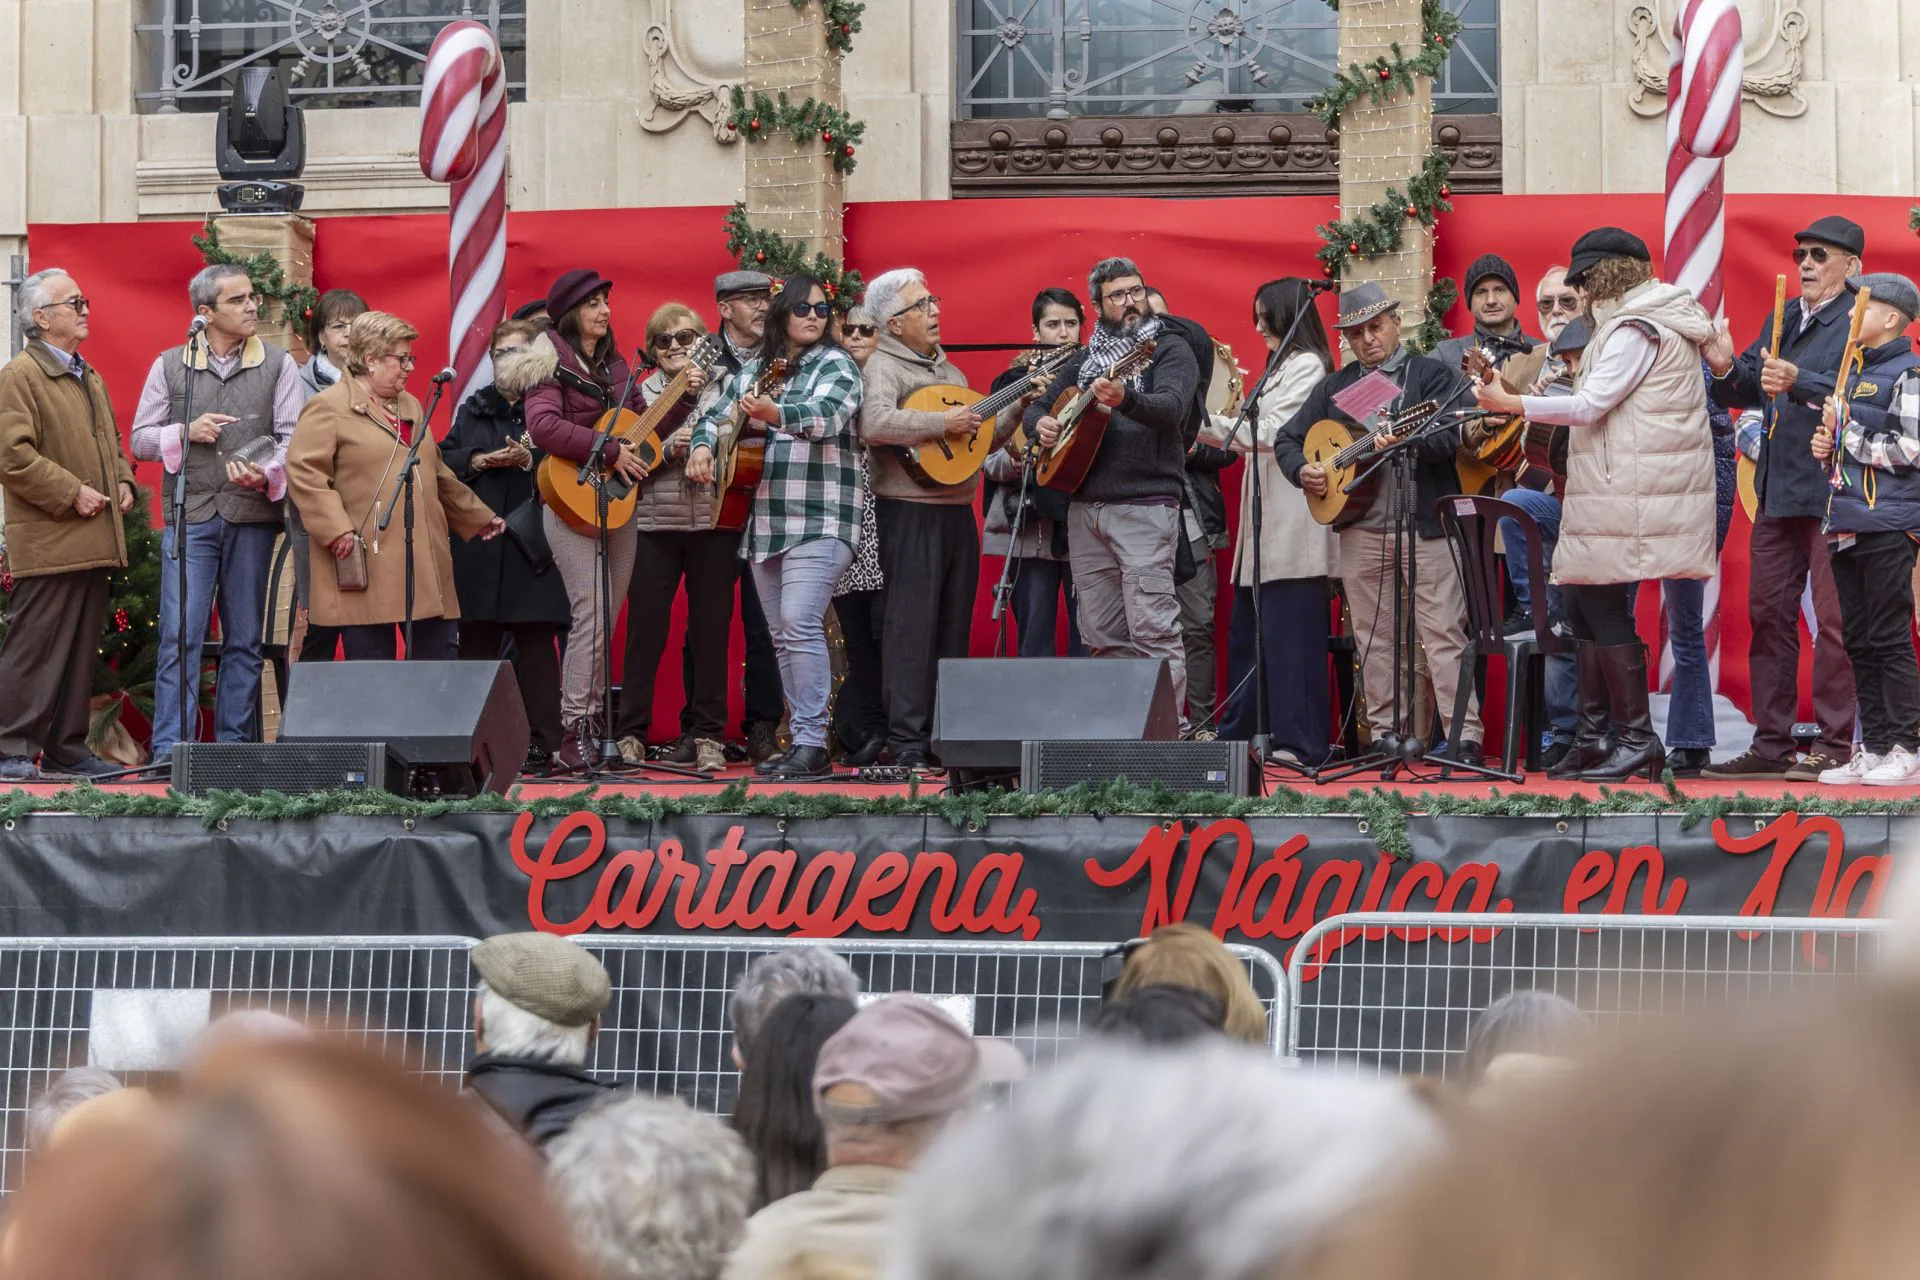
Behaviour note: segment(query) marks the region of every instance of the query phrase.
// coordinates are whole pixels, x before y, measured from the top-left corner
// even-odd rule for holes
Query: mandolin
[[[733,411],[731,428],[719,442],[715,470],[714,529],[737,531],[746,527],[764,468],[768,441],[764,428],[748,418],[743,408],[736,404]],[[750,394],[777,399],[790,371],[787,361],[776,358],[757,375]]]
[[[1038,450],[1037,478],[1043,486],[1066,492],[1076,491],[1085,480],[1104,437],[1110,415],[1107,407],[1097,403],[1091,385],[1068,389],[1061,393],[1052,408],[1051,415],[1059,423],[1060,431],[1053,447]],[[1149,364],[1156,348],[1155,338],[1144,339],[1110,365],[1100,376],[1113,380],[1129,378]]]
[[[1466,428],[1463,444],[1456,454],[1456,470],[1463,495],[1492,495],[1497,477],[1514,473],[1535,460],[1536,446],[1544,454],[1551,453],[1552,427],[1533,428],[1520,414],[1500,418],[1488,418]],[[1516,355],[1503,369],[1484,347],[1469,347],[1462,355],[1461,370],[1476,384],[1486,384],[1497,377],[1506,389],[1517,394],[1520,388],[1504,375],[1510,371],[1518,372],[1520,384],[1531,385],[1545,360]],[[1536,430],[1543,434],[1540,440],[1533,438]]]
[[[972,436],[963,438],[948,437],[914,446],[894,446],[894,450],[908,474],[923,487],[936,488],[961,484],[978,472],[992,449],[998,415],[1029,396],[1032,377],[1050,376],[1079,349],[1065,345],[1042,354],[1030,364],[1025,378],[1011,382],[999,391],[985,395],[964,386],[940,383],[910,392],[899,406],[905,410],[940,413],[955,407],[969,407],[982,421]]]
[[[1396,414],[1388,415],[1380,426],[1368,430],[1335,420],[1325,418],[1308,428],[1302,446],[1308,463],[1319,463],[1325,471],[1328,486],[1323,496],[1304,495],[1313,518],[1319,523],[1341,530],[1359,521],[1371,506],[1378,488],[1378,471],[1370,473],[1348,493],[1347,489],[1376,454],[1374,439],[1380,434],[1397,435],[1403,428],[1415,425],[1439,409],[1436,401],[1424,401]]]
[[[620,528],[631,520],[638,498],[638,484],[597,467],[595,476],[582,482],[577,465],[551,456],[543,459],[535,478],[543,501],[563,523],[583,535],[597,536],[599,525],[596,489],[606,492],[608,528]],[[667,414],[687,395],[691,373],[696,367],[711,376],[717,367],[721,352],[720,338],[711,334],[703,336],[693,349],[688,366],[675,376],[642,414],[620,406],[604,412],[594,429],[633,447],[650,472],[662,462],[664,443],[659,430]]]

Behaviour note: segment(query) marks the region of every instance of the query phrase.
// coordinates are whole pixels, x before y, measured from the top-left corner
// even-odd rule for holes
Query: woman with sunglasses
[[[592,269],[574,269],[560,275],[546,294],[557,361],[554,376],[526,393],[526,425],[536,448],[572,463],[586,463],[595,448],[596,424],[607,409],[619,405],[640,413],[646,401],[612,332],[611,282]],[[563,741],[556,759],[563,768],[578,769],[587,766],[591,746],[602,738],[600,718],[605,691],[605,650],[615,619],[605,614],[598,563],[599,533],[579,533],[548,509],[542,516],[552,555],[569,599],[571,627],[562,666]],[[604,599],[612,600],[615,613],[628,588],[635,556],[635,531],[631,520],[606,532],[608,580]],[[596,465],[637,484],[648,471],[630,444],[611,439],[600,442]]]
[[[736,403],[745,412],[749,427],[768,436],[764,467],[740,554],[747,561],[775,644],[788,704],[794,746],[758,768],[764,776],[788,779],[818,777],[832,772],[825,737],[831,673],[823,621],[836,583],[852,559],[859,539],[863,495],[856,458],[855,423],[864,394],[860,368],[827,332],[832,308],[819,281],[801,274],[777,283],[760,349],[701,414],[694,428],[685,474],[695,485],[714,482],[716,448]],[[763,368],[776,359],[787,363],[786,384],[775,398],[750,393]]]
[[[860,444],[856,454],[864,498],[861,515],[861,536],[855,557],[836,586],[832,605],[841,630],[846,666],[845,678],[834,702],[832,732],[841,749],[841,762],[853,768],[876,764],[885,745],[887,725],[881,683],[881,636],[885,607],[884,576],[879,561],[877,523],[867,448]],[[877,346],[878,325],[864,305],[854,305],[836,325],[844,347],[863,370]]]
[[[689,484],[683,467],[692,439],[691,420],[708,384],[708,373],[693,357],[707,330],[701,318],[687,305],[669,301],[654,312],[647,325],[647,353],[656,365],[640,386],[645,399],[652,405],[684,371],[688,389],[661,422],[664,457],[638,496],[634,568],[628,593],[627,636],[622,689],[616,732],[623,758],[634,765],[646,762],[657,671],[666,646],[673,599],[683,582],[687,600],[683,706],[680,737],[655,753],[657,759],[714,773],[726,768],[723,744],[727,718],[728,650],[734,588],[738,577],[739,533],[714,530],[712,495]]]

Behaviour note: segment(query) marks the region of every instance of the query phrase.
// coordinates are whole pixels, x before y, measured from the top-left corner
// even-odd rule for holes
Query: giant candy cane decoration
[[[450,267],[451,313],[448,349],[455,375],[456,404],[489,381],[488,341],[504,313],[506,96],[503,58],[495,36],[483,23],[464,19],[445,26],[429,52],[423,82],[420,151],[421,170],[432,181],[452,184],[450,219]]]
[[[1744,61],[1741,19],[1736,0],[1677,0],[1668,86],[1664,272],[1669,282],[1688,288],[1716,319],[1724,314],[1722,259],[1724,243],[1724,160],[1738,142]],[[1707,584],[1704,614],[1712,685],[1717,688],[1721,639],[1718,614],[1719,574]],[[1665,635],[1663,608],[1659,687],[1670,688],[1674,654]]]

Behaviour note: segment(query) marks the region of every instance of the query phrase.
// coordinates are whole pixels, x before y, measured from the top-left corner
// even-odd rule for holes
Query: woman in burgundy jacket
[[[525,421],[535,447],[557,458],[579,463],[589,459],[598,419],[616,403],[638,412],[646,407],[638,380],[634,378],[612,332],[611,282],[590,269],[574,269],[558,277],[547,295],[559,365],[553,378],[530,389],[525,398]],[[563,664],[561,710],[565,729],[558,760],[563,767],[581,768],[608,727],[599,723],[605,692],[605,647],[615,618],[603,615],[602,599],[624,600],[634,564],[636,533],[631,519],[607,531],[609,581],[603,598],[596,569],[598,534],[580,534],[548,509],[543,515],[545,531],[569,599],[571,626]],[[637,484],[648,472],[631,445],[610,439],[602,444],[600,463],[612,473]]]

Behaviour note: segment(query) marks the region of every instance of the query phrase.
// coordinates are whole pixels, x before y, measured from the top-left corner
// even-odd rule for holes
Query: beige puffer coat
[[[1622,300],[1594,304],[1597,332],[1586,350],[1595,357],[1621,325],[1639,320],[1652,326],[1659,343],[1653,363],[1637,387],[1595,425],[1571,427],[1567,479],[1560,537],[1553,558],[1553,579],[1560,583],[1605,584],[1667,578],[1709,578],[1715,572],[1715,484],[1705,386],[1699,347],[1714,332],[1713,320],[1687,290],[1655,280],[1631,289]]]

